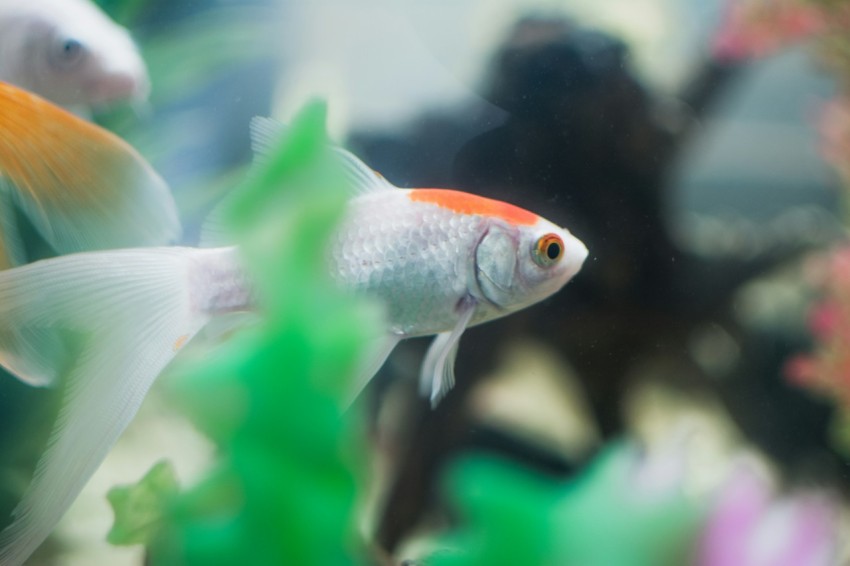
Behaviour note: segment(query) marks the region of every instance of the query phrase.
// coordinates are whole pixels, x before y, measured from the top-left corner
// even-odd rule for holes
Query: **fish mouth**
[[[567,280],[576,275],[581,269],[589,254],[588,250],[584,243],[570,233],[569,235],[570,239],[566,245],[567,251],[565,259],[565,264],[569,265],[567,272]]]
[[[126,72],[108,74],[93,83],[90,95],[92,103],[98,105],[106,105],[121,101],[143,101],[148,98],[150,91],[150,82],[147,76]]]

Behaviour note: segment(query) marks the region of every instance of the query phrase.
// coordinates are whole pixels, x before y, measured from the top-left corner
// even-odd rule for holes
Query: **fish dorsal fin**
[[[224,219],[225,213],[239,194],[239,187],[236,187],[222,198],[212,209],[202,223],[198,246],[204,248],[213,248],[233,245],[234,241],[227,229]],[[254,167],[249,171],[248,175],[254,174],[258,166],[266,163],[276,144],[285,131],[284,125],[270,118],[255,116],[251,121],[249,126],[252,150],[254,155]]]
[[[350,152],[337,146],[330,146],[331,151],[342,167],[343,172],[350,184],[350,188],[354,196],[378,191],[397,189],[379,173],[373,170],[361,160]],[[263,160],[286,129],[284,125],[274,119],[263,117],[253,117],[250,127],[251,131],[252,147],[258,159]]]
[[[341,167],[353,196],[371,193],[377,191],[393,190],[397,188],[378,173],[370,168],[352,153],[337,146],[331,145],[327,147]],[[272,118],[257,116],[250,121],[251,144],[256,164],[264,164],[287,129],[286,125]],[[212,210],[203,223],[199,246],[204,247],[220,247],[234,244],[225,229],[222,220],[223,213],[235,197],[235,192],[227,196]]]
[[[268,117],[256,116],[251,119],[249,127],[250,128],[251,146],[256,161],[264,161],[286,130],[284,124]]]
[[[228,209],[232,194],[225,197],[215,206],[202,223],[198,246],[202,248],[212,248],[234,245],[233,239],[227,230],[223,221],[223,211]]]
[[[60,254],[111,248],[163,245],[177,241],[181,231],[176,207],[168,186],[139,153],[119,137],[60,108],[35,95],[8,84],[0,83],[0,189],[10,195],[50,246]]]
[[[354,195],[359,195],[382,191],[393,190],[397,188],[379,173],[369,167],[355,155],[348,151],[334,146],[333,150],[336,156],[339,158],[345,174],[350,183],[350,188]]]

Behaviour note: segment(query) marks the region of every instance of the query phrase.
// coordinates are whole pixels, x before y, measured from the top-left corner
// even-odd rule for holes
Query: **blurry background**
[[[193,244],[207,211],[242,177],[251,157],[247,123],[254,114],[288,119],[311,97],[328,100],[330,133],[397,185],[454,187],[513,202],[570,228],[591,250],[584,269],[561,293],[537,307],[467,332],[458,356],[458,386],[434,412],[416,394],[415,379],[427,341],[412,341],[399,349],[359,401],[368,413],[375,447],[372,510],[363,527],[388,553],[414,559],[416,535],[451,519],[437,492],[442,469],[461,452],[489,451],[556,478],[571,478],[617,439],[637,439],[641,463],[665,446],[674,456],[665,473],[700,494],[718,493],[736,473],[731,462],[746,454],[769,484],[789,490],[847,491],[849,474],[832,401],[789,382],[784,368],[788,360],[812,346],[806,316],[813,295],[809,275],[819,269],[813,255],[843,237],[841,179],[822,158],[818,119],[841,87],[819,58],[813,40],[788,41],[756,53],[722,48],[717,39],[730,24],[729,6],[722,0],[448,0],[175,1],[101,0],[104,9],[133,31],[151,71],[152,92],[147,109],[115,108],[96,117],[138,147],[170,183],[183,213],[187,244]],[[53,546],[41,552],[43,564],[139,563],[141,550],[108,548],[101,540],[111,516],[101,499],[109,485],[134,480],[156,459],[169,455],[189,477],[201,468],[210,451],[180,418],[163,408],[155,393],[64,523]],[[50,394],[3,381],[3,455],[8,485],[20,485],[39,452],[38,443],[20,447],[20,432],[45,437]]]

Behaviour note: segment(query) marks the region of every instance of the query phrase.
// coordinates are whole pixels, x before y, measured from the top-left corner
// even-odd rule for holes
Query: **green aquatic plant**
[[[249,558],[253,564],[343,564],[355,562],[358,547],[353,528],[357,455],[361,453],[356,416],[341,410],[346,383],[359,361],[362,349],[379,327],[375,311],[337,290],[326,273],[325,245],[345,203],[344,181],[326,151],[323,108],[316,105],[308,107],[293,124],[282,143],[229,200],[223,222],[243,251],[244,263],[254,282],[261,321],[239,332],[171,381],[173,398],[218,449],[219,461],[198,484],[177,491],[165,468],[155,469],[136,486],[117,488],[109,495],[117,517],[110,539],[118,543],[145,543],[152,564],[231,565]]]
[[[153,540],[167,511],[167,505],[180,491],[175,471],[170,462],[163,460],[154,465],[144,477],[135,485],[112,488],[108,495],[108,499],[116,513],[116,518],[112,529],[107,536],[108,542],[115,545],[126,545],[147,544]]]
[[[538,476],[513,464],[488,457],[467,457],[456,464],[447,476],[444,488],[461,516],[461,526],[440,539],[441,550],[422,562],[428,566],[506,566],[520,564],[548,564],[564,566],[657,566],[685,564],[697,531],[705,514],[705,505],[686,495],[678,485],[663,482],[656,486],[634,446],[621,443],[611,445],[574,479],[564,481]]]

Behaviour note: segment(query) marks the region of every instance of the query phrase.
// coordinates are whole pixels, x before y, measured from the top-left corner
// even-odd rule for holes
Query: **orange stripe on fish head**
[[[515,225],[535,225],[539,219],[538,215],[516,206],[505,202],[487,198],[465,192],[447,189],[414,189],[409,192],[409,197],[412,201],[428,203],[462,214],[477,215],[499,218]]]

